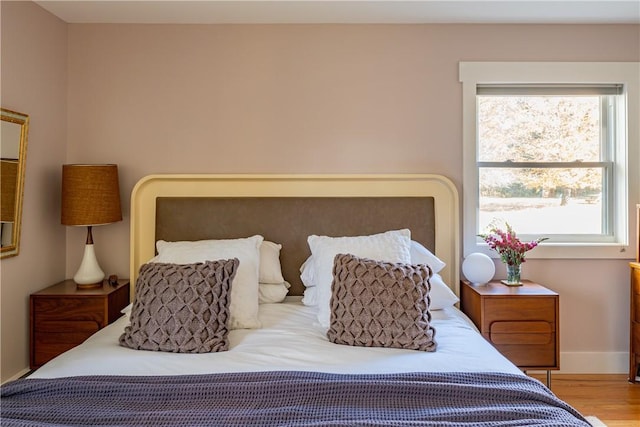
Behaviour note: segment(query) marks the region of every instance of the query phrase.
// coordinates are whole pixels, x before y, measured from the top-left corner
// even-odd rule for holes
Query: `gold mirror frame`
[[[0,158],[1,162],[0,173],[0,259],[18,255],[19,250],[23,197],[27,142],[28,138],[29,115],[1,108]]]

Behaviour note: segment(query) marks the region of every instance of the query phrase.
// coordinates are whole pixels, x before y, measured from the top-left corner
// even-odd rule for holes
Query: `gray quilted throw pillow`
[[[348,254],[340,254],[335,257],[334,262],[331,304],[331,321],[327,335],[330,341],[335,343],[355,346],[400,348],[425,351],[436,351],[435,330],[430,324],[431,319],[429,294],[431,269],[427,266],[382,262],[361,258]]]
[[[228,349],[228,328],[230,293],[231,285],[239,264],[238,259],[231,259],[192,264],[149,263],[142,266],[136,284],[135,296],[129,324],[120,338],[120,345],[134,349],[184,353],[200,353],[224,351]]]

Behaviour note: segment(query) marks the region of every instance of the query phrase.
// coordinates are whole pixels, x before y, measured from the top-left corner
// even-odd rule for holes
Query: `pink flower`
[[[486,242],[490,249],[494,250],[499,253],[502,262],[509,265],[519,265],[525,261],[525,253],[534,248],[541,242],[548,238],[539,238],[530,242],[521,242],[514,231],[508,223],[506,223],[506,232],[495,227],[491,229],[489,234],[482,234],[478,235]]]

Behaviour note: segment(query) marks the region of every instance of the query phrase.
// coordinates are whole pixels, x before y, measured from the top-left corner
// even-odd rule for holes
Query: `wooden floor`
[[[552,374],[551,389],[557,396],[571,405],[585,416],[590,415],[596,416],[609,427],[640,427],[640,383],[632,384],[627,381],[627,375],[614,375],[604,374],[592,375]],[[533,376],[545,382],[546,376],[534,374]]]

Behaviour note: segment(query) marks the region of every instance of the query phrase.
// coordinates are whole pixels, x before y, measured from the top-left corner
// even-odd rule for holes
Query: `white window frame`
[[[463,97],[463,244],[465,256],[474,252],[482,252],[497,259],[498,254],[490,249],[477,235],[479,195],[477,156],[477,128],[476,97],[478,85],[540,85],[575,84],[580,85],[623,84],[623,98],[625,103],[619,111],[627,112],[618,115],[617,129],[614,158],[614,220],[613,241],[573,242],[546,242],[527,254],[527,258],[598,258],[631,259],[636,257],[636,249],[633,240],[635,229],[635,205],[640,202],[640,95],[640,62],[631,62],[459,62],[459,78],[462,84]]]

